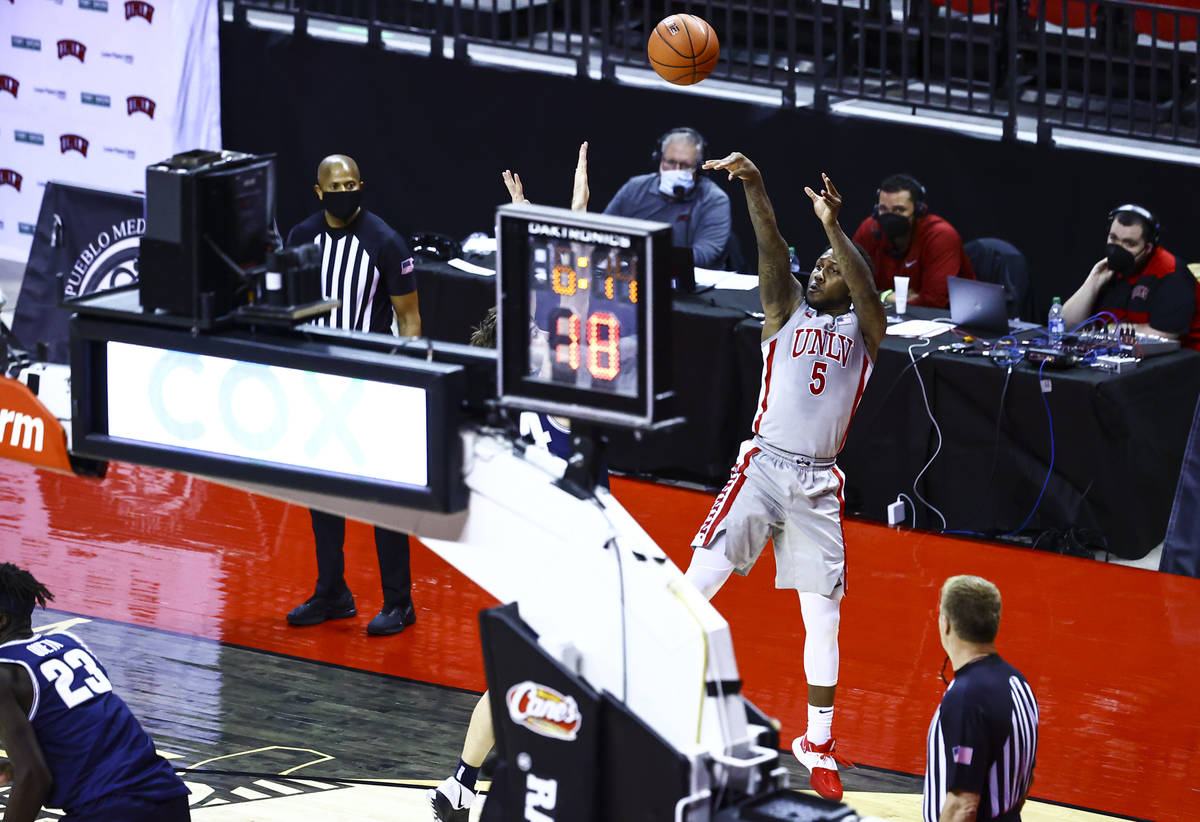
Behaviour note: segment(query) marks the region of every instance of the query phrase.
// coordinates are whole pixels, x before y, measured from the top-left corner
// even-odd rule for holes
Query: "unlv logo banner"
[[[134,113],[139,112],[145,113],[153,120],[156,104],[152,99],[142,96],[129,96],[127,99],[127,114],[131,117]]]
[[[20,191],[23,177],[17,171],[10,169],[0,169],[0,185],[10,185]]]
[[[19,82],[13,77],[9,75],[0,75],[0,91],[8,92],[15,98],[18,96]]]
[[[89,141],[85,138],[79,135],[69,134],[60,135],[60,152],[64,154],[73,149],[86,157],[88,149]]]
[[[151,4],[140,0],[129,0],[125,5],[125,18],[128,20],[136,16],[143,17],[147,22],[152,23],[154,8]]]
[[[68,56],[77,58],[81,63],[85,61],[86,46],[79,41],[68,39],[57,40],[58,56],[60,60]]]
[[[68,320],[71,312],[59,307],[58,274],[63,274],[63,295],[67,299],[137,282],[139,243],[145,229],[143,198],[51,182],[46,187],[12,329],[19,339],[31,346],[40,340],[49,343],[49,361],[66,363],[68,351]]]

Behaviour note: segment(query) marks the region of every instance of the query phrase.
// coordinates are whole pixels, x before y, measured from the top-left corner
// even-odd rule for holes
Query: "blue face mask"
[[[684,197],[695,187],[695,179],[694,172],[687,170],[660,170],[659,191],[669,197]]]

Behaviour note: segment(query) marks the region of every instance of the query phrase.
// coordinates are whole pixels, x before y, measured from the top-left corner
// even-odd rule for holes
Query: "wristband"
[[[894,289],[889,289],[884,291],[880,294],[880,298],[881,302],[886,303],[888,297],[894,293]]]

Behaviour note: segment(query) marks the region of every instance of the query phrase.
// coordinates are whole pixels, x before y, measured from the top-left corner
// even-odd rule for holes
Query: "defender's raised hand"
[[[820,194],[815,193],[812,188],[806,186],[804,190],[813,202],[814,212],[823,225],[829,226],[835,224],[843,202],[842,197],[828,176],[822,171],[824,187]]]
[[[524,196],[523,185],[518,174],[512,172],[506,169],[502,173],[502,178],[511,198],[512,203],[517,204],[530,204],[530,201]]]
[[[722,170],[728,173],[728,178],[731,182],[735,177],[744,181],[761,179],[761,174],[759,170],[751,160],[739,152],[733,152],[725,157],[718,160],[707,160],[701,167],[706,170]]]
[[[587,162],[588,142],[584,140],[579,149],[578,159],[575,171],[571,205],[571,210],[586,211],[590,195],[588,183],[588,169]]]

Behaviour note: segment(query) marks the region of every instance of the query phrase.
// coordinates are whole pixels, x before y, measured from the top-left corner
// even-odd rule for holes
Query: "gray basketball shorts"
[[[773,540],[776,563],[776,588],[830,595],[845,579],[845,549],[842,520],[844,476],[832,461],[823,462],[764,448],[762,444],[748,439],[741,447],[731,475],[692,542],[694,549],[707,549],[721,532],[725,534],[724,551],[738,574],[746,575],[754,565],[769,538]]]

